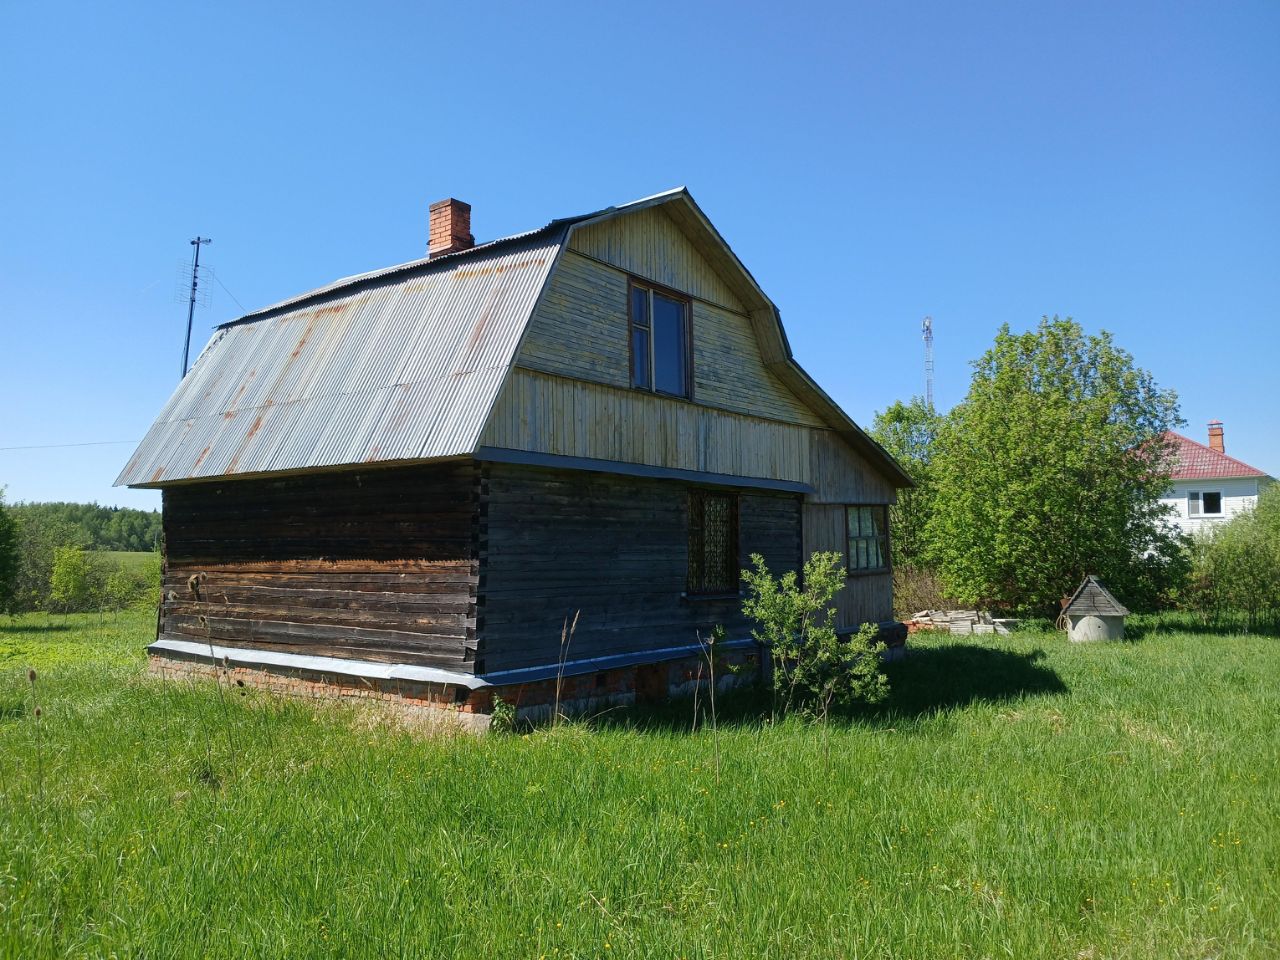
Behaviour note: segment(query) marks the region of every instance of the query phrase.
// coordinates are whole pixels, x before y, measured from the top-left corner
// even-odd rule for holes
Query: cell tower
[[[933,333],[933,322],[931,316],[926,316],[922,323],[925,357],[926,401],[928,407],[931,411],[934,406],[933,388],[934,380]]]
[[[188,318],[182,365],[182,374],[184,378],[188,370],[190,341],[192,330],[194,311],[198,299],[199,259],[201,246],[213,242],[210,238],[198,237],[190,241],[194,249],[191,273]]]

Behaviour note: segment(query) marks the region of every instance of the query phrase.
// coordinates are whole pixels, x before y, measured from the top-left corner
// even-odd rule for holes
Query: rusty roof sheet
[[[117,479],[117,485],[156,486],[184,480],[367,463],[428,459],[472,452],[563,239],[564,227],[553,226],[452,256],[420,261],[342,281],[221,326]]]

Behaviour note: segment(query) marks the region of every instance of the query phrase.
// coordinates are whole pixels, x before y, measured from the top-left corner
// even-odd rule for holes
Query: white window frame
[[[1222,490],[1189,490],[1187,496],[1187,514],[1189,518],[1217,518],[1225,515],[1225,498]],[[1204,509],[1204,496],[1208,495],[1216,495],[1219,499],[1219,509],[1215,512],[1209,512]]]

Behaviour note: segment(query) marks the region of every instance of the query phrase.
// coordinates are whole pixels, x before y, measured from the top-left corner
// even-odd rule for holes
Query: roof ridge
[[[256,320],[282,309],[295,307],[311,299],[329,295],[366,282],[372,282],[404,272],[448,262],[455,262],[480,252],[492,252],[494,248],[504,244],[528,240],[540,235],[619,211],[688,193],[687,187],[682,185],[641,198],[583,214],[553,219],[541,227],[509,235],[446,254],[419,258],[336,279],[330,282],[241,315],[216,326],[217,330]]]

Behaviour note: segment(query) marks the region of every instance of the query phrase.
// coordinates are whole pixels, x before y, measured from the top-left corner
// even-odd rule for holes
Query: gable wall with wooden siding
[[[816,503],[865,504],[891,504],[896,502],[896,490],[884,476],[870,466],[866,459],[833,431],[829,430],[810,430],[808,481],[815,491],[809,499]]]
[[[475,603],[478,578],[475,531],[478,508],[478,468],[469,461],[427,466],[211,482],[169,487],[164,492],[165,574],[160,633],[163,638],[321,656],[469,669],[475,646]]]
[[[767,368],[746,310],[727,285],[665,213],[655,208],[578,229],[561,258],[537,311],[532,318],[516,362],[526,368],[630,390],[630,367],[627,289],[630,274],[693,296],[691,313],[695,404],[791,423],[824,427],[823,422]]]
[[[642,391],[607,386],[516,368],[506,386],[481,437],[483,446],[749,477],[805,482],[809,472],[811,429],[667,399]]]
[[[739,598],[683,599],[688,571],[688,484],[675,481],[491,463],[484,468],[480,546],[481,568],[478,669],[485,673],[558,662],[563,624],[580,610],[577,628],[565,657],[574,660],[693,644],[720,623],[732,638],[750,636]],[[800,503],[799,495],[739,490],[738,566],[745,567],[752,552],[761,552],[774,572],[795,569],[801,560]]]

